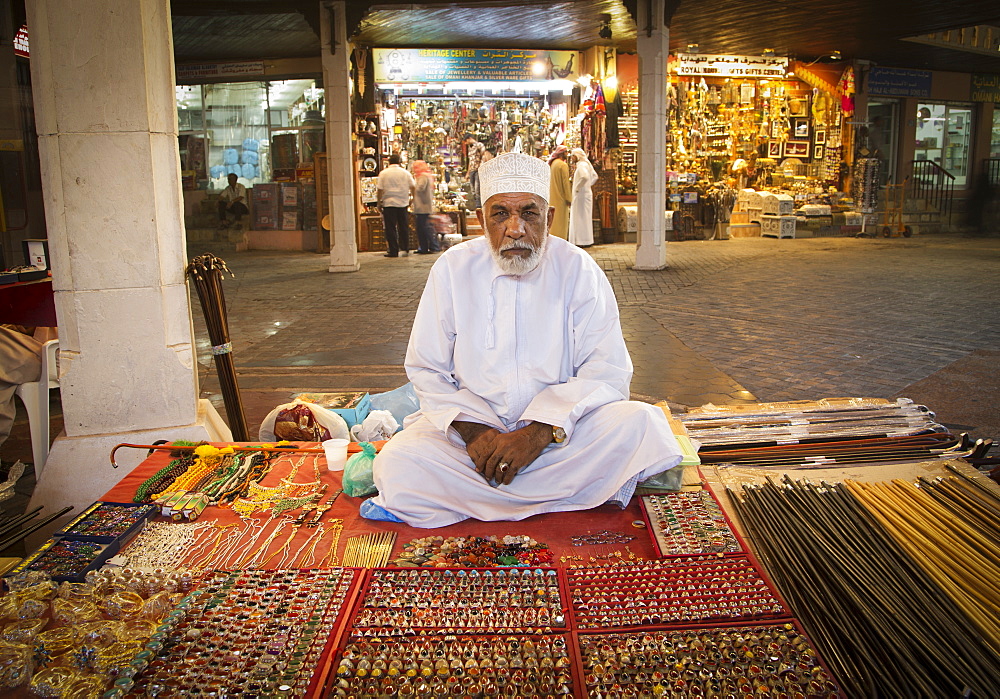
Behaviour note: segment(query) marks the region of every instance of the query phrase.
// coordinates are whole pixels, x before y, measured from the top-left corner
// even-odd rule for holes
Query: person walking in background
[[[424,160],[417,160],[413,162],[412,172],[415,182],[413,209],[415,216],[418,241],[418,247],[417,254],[428,254],[440,251],[435,232],[430,221],[430,217],[433,212],[434,190],[434,176],[429,165]]]
[[[592,188],[599,178],[583,149],[575,148],[570,152],[575,162],[575,168],[572,181],[572,200],[569,217],[569,242],[582,247],[590,246],[594,243],[593,234],[593,197]]]
[[[481,164],[493,156],[487,152],[485,145],[478,140],[474,134],[469,133],[464,136],[463,141],[466,147],[466,151],[468,160],[468,178],[472,188],[472,195],[473,201],[470,203],[473,209],[480,207],[480,194],[478,170]]]
[[[231,212],[235,216],[234,226],[239,226],[242,216],[248,213],[246,189],[243,184],[239,184],[237,175],[230,173],[228,177],[228,186],[220,195],[218,203],[219,228],[225,228],[228,224],[227,212]]]
[[[568,165],[566,160],[567,150],[565,146],[559,145],[549,158],[549,164],[551,176],[550,182],[549,205],[555,209],[553,221],[550,227],[550,234],[563,239],[569,239],[569,214],[572,196]]]
[[[411,174],[400,166],[401,158],[397,152],[389,155],[389,166],[380,172],[377,178],[377,203],[382,213],[388,250],[385,257],[398,257],[400,251],[408,255],[409,247],[409,234],[407,212],[411,196],[415,189],[415,181]]]

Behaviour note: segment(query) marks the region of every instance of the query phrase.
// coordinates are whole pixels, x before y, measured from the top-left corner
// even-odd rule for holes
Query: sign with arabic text
[[[868,73],[866,83],[868,95],[906,97],[930,97],[931,91],[932,72],[923,70],[893,68],[878,66],[873,66]]]
[[[176,65],[176,81],[191,81],[197,79],[201,79],[263,75],[265,69],[263,61],[243,61],[239,62],[226,62]]]
[[[372,52],[374,63],[375,82],[380,83],[419,83],[461,81],[541,81],[558,79],[575,80],[578,75],[579,57],[576,51],[516,50],[498,49],[412,49],[374,48]]]
[[[976,73],[971,74],[971,97],[972,101],[981,102],[989,102],[1000,103],[1000,74]]]
[[[785,78],[788,66],[788,57],[747,56],[706,54],[687,54],[679,53],[669,66],[669,72],[681,76],[706,76],[752,78]]]

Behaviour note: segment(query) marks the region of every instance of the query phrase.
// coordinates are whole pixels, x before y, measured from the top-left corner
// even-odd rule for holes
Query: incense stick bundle
[[[957,604],[925,569],[904,552],[898,542],[845,485],[812,484],[787,478],[781,483],[744,486],[741,493],[727,491],[763,563],[850,697],[892,696],[905,697],[931,697],[960,695],[969,688],[976,697],[1000,695],[1000,658],[981,629],[981,617],[991,614],[988,608],[977,609],[974,600]],[[957,577],[970,583],[980,575],[980,558],[970,555]],[[951,546],[939,554],[944,559],[957,550]],[[901,497],[896,494],[890,504],[899,508]]]
[[[396,538],[396,532],[378,532],[348,538],[342,563],[343,567],[356,567],[373,568],[382,567],[388,564]]]

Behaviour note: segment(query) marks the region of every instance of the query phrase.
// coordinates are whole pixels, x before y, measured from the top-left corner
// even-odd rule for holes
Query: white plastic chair
[[[50,449],[49,390],[59,386],[57,359],[59,340],[55,339],[45,342],[42,349],[40,380],[19,385],[15,392],[21,399],[28,415],[35,475],[36,479],[40,477]]]

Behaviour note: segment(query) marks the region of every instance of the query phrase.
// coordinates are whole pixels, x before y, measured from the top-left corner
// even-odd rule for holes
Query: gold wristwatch
[[[562,427],[556,426],[552,426],[552,439],[555,443],[560,444],[566,441],[567,435],[565,431]]]

